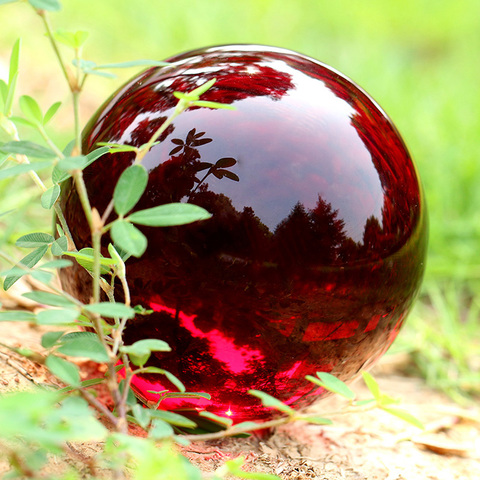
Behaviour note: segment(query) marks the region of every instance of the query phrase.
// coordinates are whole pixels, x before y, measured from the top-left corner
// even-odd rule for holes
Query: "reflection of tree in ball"
[[[210,392],[213,401],[170,401],[166,407],[205,406],[217,414],[231,413],[235,420],[268,417],[270,413],[245,392],[251,388],[262,390],[292,405],[302,407],[314,400],[314,390],[304,377],[317,371],[327,371],[347,381],[377,360],[394,340],[417,291],[423,274],[426,242],[425,212],[421,190],[412,161],[394,126],[374,102],[348,79],[313,60],[289,51],[265,47],[229,46],[191,52],[171,59],[168,67],[150,69],[122,88],[100,109],[87,128],[84,138],[86,150],[92,150],[99,141],[143,145],[175,107],[174,91],[188,91],[213,78],[218,80],[203,99],[234,104],[236,111],[193,108],[178,117],[143,161],[150,174],[148,188],[137,209],[178,201],[199,204],[214,215],[210,220],[180,227],[159,229],[143,228],[150,244],[144,257],[127,261],[127,274],[131,283],[133,302],[155,310],[151,316],[138,316],[125,333],[128,343],[143,338],[162,338],[172,346],[172,353],[157,353],[150,363],[171,371],[183,381],[189,391]],[[92,204],[102,212],[106,208],[120,173],[133,161],[133,153],[118,153],[101,158],[84,172]],[[61,198],[78,247],[88,245],[88,229],[74,189],[67,185]],[[136,393],[153,401],[157,396],[146,392],[174,389],[164,377],[145,375],[132,381]],[[76,266],[62,276],[66,289],[85,300],[87,279]]]

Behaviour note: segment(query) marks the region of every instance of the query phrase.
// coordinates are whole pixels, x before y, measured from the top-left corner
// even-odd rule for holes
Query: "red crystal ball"
[[[378,359],[394,340],[418,291],[424,269],[427,232],[424,200],[417,173],[404,143],[389,118],[368,95],[345,76],[309,57],[285,49],[237,44],[193,51],[169,59],[170,65],[148,69],[118,90],[97,112],[84,131],[84,150],[91,151],[100,142],[113,142],[138,146],[145,144],[176,107],[175,91],[188,92],[215,77],[216,83],[201,99],[234,105],[235,111],[193,107],[178,116],[142,161],[150,175],[147,189],[135,210],[173,202],[189,202],[201,206],[214,215],[211,219],[181,227],[143,228],[149,243],[144,257],[128,259],[127,270],[133,303],[155,311],[150,315],[136,317],[126,329],[126,343],[148,338],[167,340],[173,352],[154,354],[148,364],[168,370],[182,380],[189,392],[209,392],[211,400],[173,399],[161,404],[169,408],[201,408],[239,420],[268,418],[272,413],[246,392],[250,389],[262,390],[295,407],[304,407],[324,392],[305,380],[306,375],[324,370],[347,382]],[[121,172],[135,160],[132,151],[105,155],[83,172],[91,201],[101,214],[108,205]],[[63,187],[62,202],[77,247],[90,246],[89,232],[75,189],[68,183]],[[144,374],[133,379],[132,387],[138,395],[154,402],[159,396],[148,391],[177,390],[163,375]],[[66,289],[83,300],[89,299],[88,278],[80,267],[71,267],[61,276]]]

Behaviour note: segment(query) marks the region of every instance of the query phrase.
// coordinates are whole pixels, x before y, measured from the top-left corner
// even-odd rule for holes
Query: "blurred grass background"
[[[461,401],[465,394],[480,394],[480,324],[479,313],[480,257],[478,253],[480,242],[480,2],[476,0],[405,0],[399,3],[380,0],[242,0],[178,0],[171,2],[148,0],[65,0],[62,12],[51,15],[54,28],[90,31],[83,58],[105,63],[145,58],[160,60],[179,52],[204,46],[229,43],[255,43],[279,46],[299,51],[331,65],[349,76],[373,96],[391,117],[403,136],[416,162],[425,188],[430,217],[430,244],[426,278],[421,298],[395,348],[407,350],[429,382],[444,389]],[[2,30],[0,34],[0,78],[6,78],[10,49],[17,37],[22,37],[23,47],[19,93],[33,95],[45,108],[54,101],[61,100],[69,104],[68,96],[39,19],[28,5],[10,4],[0,7]],[[30,206],[31,187],[20,190],[9,181],[1,185],[0,213],[15,206],[20,209],[10,217],[20,221],[13,228],[10,220],[4,224],[1,238],[7,243],[28,230],[38,219],[39,211]],[[83,119],[87,119],[113,90],[137,71],[125,70],[114,80],[89,78],[83,102]],[[62,139],[71,124],[66,112],[60,115],[56,134]]]

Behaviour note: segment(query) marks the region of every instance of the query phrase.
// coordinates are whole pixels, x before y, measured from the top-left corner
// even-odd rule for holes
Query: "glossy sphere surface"
[[[191,392],[208,392],[213,400],[173,400],[164,406],[204,408],[237,421],[268,417],[271,413],[246,391],[258,388],[296,407],[307,406],[320,392],[303,378],[322,370],[349,381],[381,356],[396,337],[419,287],[424,268],[426,232],[423,198],[414,165],[396,129],[372,99],[347,78],[315,60],[287,50],[241,45],[196,50],[170,59],[171,66],[147,70],[115,93],[100,109],[84,131],[85,150],[93,150],[98,142],[116,142],[139,146],[146,143],[175,107],[174,91],[187,92],[215,77],[217,82],[202,98],[234,105],[236,111],[192,108],[178,117],[143,161],[149,172],[148,188],[136,209],[172,202],[192,202],[214,214],[210,220],[176,228],[143,228],[150,242],[145,256],[127,261],[127,274],[131,284],[132,302],[154,310],[151,316],[138,316],[125,331],[128,344],[142,338],[159,338],[168,341],[173,352],[156,354],[149,363],[176,374]],[[107,206],[120,173],[133,161],[133,153],[118,153],[102,157],[84,172],[92,204],[102,213]],[[74,189],[68,184],[63,190],[62,201],[78,247],[89,245],[88,229]],[[146,391],[176,390],[163,376],[144,375],[135,379],[132,386],[138,394],[155,402],[157,396]],[[65,287],[80,298],[88,299],[88,282],[80,268],[71,268],[62,275]]]

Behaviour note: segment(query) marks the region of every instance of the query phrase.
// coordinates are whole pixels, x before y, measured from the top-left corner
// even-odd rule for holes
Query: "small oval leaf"
[[[95,362],[99,363],[108,362],[109,358],[107,351],[99,339],[98,336],[89,332],[73,332],[77,334],[74,336],[71,334],[66,335],[62,338],[61,345],[57,350],[58,352],[68,356],[79,357],[85,357]]]
[[[68,240],[66,236],[64,236],[59,238],[52,244],[51,249],[51,253],[55,256],[60,256],[64,254],[68,249]]]
[[[122,303],[106,302],[102,302],[94,304],[87,305],[83,308],[90,312],[96,313],[103,317],[112,318],[120,317],[121,318],[125,317],[130,319],[134,317],[135,313],[134,309]]]
[[[64,359],[54,355],[49,355],[46,360],[45,364],[50,371],[61,380],[66,383],[73,386],[80,386],[80,376],[78,367],[74,364]]]
[[[140,165],[132,165],[123,171],[116,185],[113,196],[115,210],[118,215],[124,215],[130,211],[137,203],[144,192],[148,181],[148,173],[144,166]]]
[[[144,234],[133,225],[126,221],[119,220],[114,222],[111,231],[112,238],[116,246],[118,245],[122,250],[136,257],[141,257],[145,251],[147,246],[147,240]]]
[[[177,226],[211,218],[212,215],[203,208],[193,204],[185,203],[171,203],[135,212],[129,216],[129,220],[137,224],[149,226],[165,227],[170,226]]]
[[[43,121],[43,114],[38,104],[35,99],[27,95],[22,95],[19,99],[19,104],[21,109],[23,113],[27,118],[27,119],[36,123],[37,124],[41,124]]]
[[[61,189],[59,185],[58,184],[54,184],[53,186],[48,189],[42,194],[41,199],[41,204],[44,209],[51,209],[60,196]]]
[[[24,235],[17,239],[15,243],[16,246],[24,248],[38,248],[39,246],[48,245],[54,242],[55,238],[51,235],[46,233],[38,232],[28,234]]]
[[[79,311],[70,309],[49,309],[38,312],[36,318],[36,323],[39,325],[66,325],[71,324],[77,319],[80,314]]]

